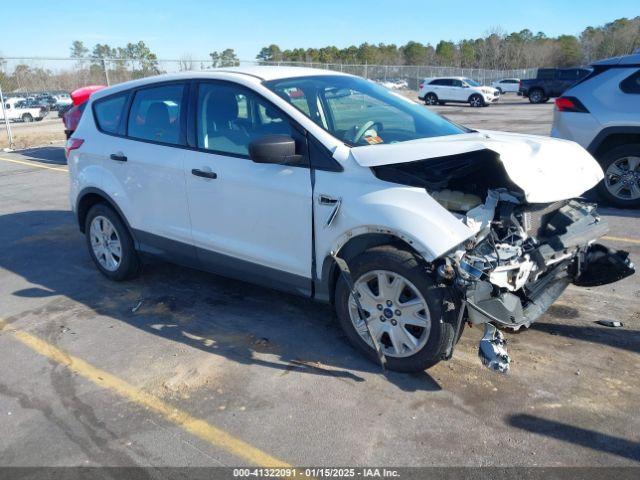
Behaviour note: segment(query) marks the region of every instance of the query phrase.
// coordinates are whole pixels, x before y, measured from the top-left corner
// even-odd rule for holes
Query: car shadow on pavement
[[[636,353],[640,353],[640,331],[623,328],[614,328],[602,326],[588,326],[573,324],[563,324],[536,322],[529,328],[548,333],[552,335],[559,335],[593,343],[597,343],[615,348],[626,350]]]
[[[592,430],[574,426],[563,423],[526,414],[516,414],[508,417],[506,421],[509,425],[531,433],[542,435],[584,447],[637,461],[640,461],[640,443],[624,439]]]
[[[640,218],[640,209],[623,209],[612,207],[602,206],[598,205],[598,213],[603,214],[610,216],[629,218]]]
[[[63,146],[53,146],[49,147],[44,147],[30,148],[12,151],[13,154],[22,155],[26,157],[29,157],[28,160],[35,160],[39,163],[58,165],[66,165],[67,161],[65,155]]]
[[[0,240],[4,248],[0,256],[0,267],[24,278],[34,286],[12,292],[15,297],[32,298],[62,296],[79,303],[96,313],[121,321],[152,334],[218,355],[238,363],[256,365],[280,370],[285,374],[293,371],[312,375],[334,377],[353,382],[366,381],[359,373],[376,373],[381,371],[379,366],[367,360],[348,344],[328,305],[245,283],[158,261],[146,261],[140,276],[127,282],[110,282],[98,272],[89,256],[84,239],[71,212],[46,210],[22,212],[0,216]],[[437,391],[442,388],[427,372],[410,375],[387,373],[387,380],[405,391]]]

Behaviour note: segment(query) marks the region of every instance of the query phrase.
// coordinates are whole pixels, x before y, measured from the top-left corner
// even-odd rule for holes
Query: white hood
[[[489,131],[480,131],[472,133],[415,140],[401,143],[355,147],[351,149],[352,156],[359,165],[367,167],[409,162],[453,155],[488,149],[498,153],[506,171],[512,181],[522,189],[528,203],[546,203],[580,196],[599,182],[603,177],[602,169],[595,159],[584,149],[574,142],[539,136]]]

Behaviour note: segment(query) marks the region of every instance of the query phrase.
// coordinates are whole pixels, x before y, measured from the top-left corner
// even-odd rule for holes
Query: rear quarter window
[[[624,93],[633,94],[640,94],[640,69],[625,79],[620,83],[620,88]]]
[[[119,130],[121,120],[123,116],[124,109],[129,93],[124,93],[115,95],[96,101],[93,107],[95,120],[99,130],[111,134],[117,134]]]

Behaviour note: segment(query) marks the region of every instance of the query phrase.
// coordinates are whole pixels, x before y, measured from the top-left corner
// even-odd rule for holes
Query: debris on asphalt
[[[131,310],[132,313],[136,313],[140,308],[142,306],[143,300],[144,299],[140,299],[137,303]]]
[[[623,327],[623,323],[619,321],[607,320],[599,320],[595,322],[606,327],[618,328]]]

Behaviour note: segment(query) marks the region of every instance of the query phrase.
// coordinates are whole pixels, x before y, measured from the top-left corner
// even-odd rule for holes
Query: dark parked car
[[[545,69],[538,69],[536,79],[525,79],[520,81],[519,94],[529,98],[530,103],[543,103],[552,98],[561,96],[565,91],[578,81],[587,76],[591,71],[590,69],[580,68],[570,68],[562,69],[549,68]]]
[[[71,109],[74,105],[73,104],[69,104],[67,105],[62,105],[58,107],[58,118],[63,118],[64,114]]]

